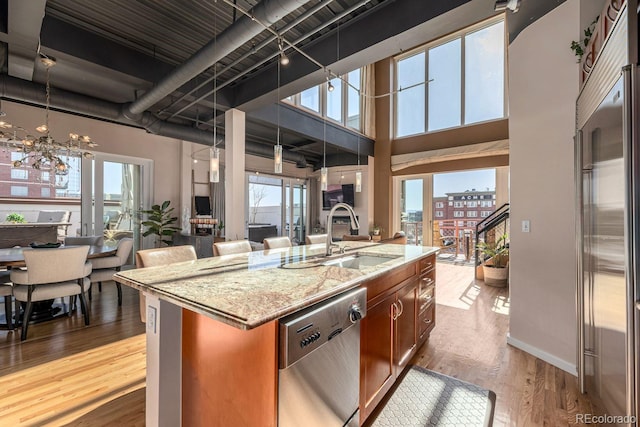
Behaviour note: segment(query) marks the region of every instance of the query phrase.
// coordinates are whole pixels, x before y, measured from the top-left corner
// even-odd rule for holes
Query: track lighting
[[[289,60],[289,59],[284,52],[283,44],[281,39],[278,40],[278,45],[280,53],[280,64],[283,65],[288,65],[290,61]]]
[[[335,88],[334,87],[330,80],[327,80],[328,84],[327,90],[330,92],[333,92]]]
[[[518,12],[520,5],[520,0],[497,0],[495,4],[494,9],[496,11],[505,11],[503,10],[508,9],[510,10],[514,13]]]

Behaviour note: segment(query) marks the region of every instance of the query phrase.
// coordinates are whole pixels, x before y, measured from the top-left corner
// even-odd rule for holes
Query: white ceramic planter
[[[484,281],[486,285],[497,287],[505,287],[508,282],[508,264],[506,267],[498,268],[487,265],[483,266],[484,277]]]

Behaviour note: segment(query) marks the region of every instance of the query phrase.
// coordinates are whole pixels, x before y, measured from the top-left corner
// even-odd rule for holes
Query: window
[[[457,218],[464,217],[464,211],[454,211],[454,217],[459,217]]]
[[[484,218],[485,218],[491,215],[492,211],[481,211],[481,217]]]
[[[335,78],[330,80],[331,83],[334,89],[330,91],[327,85],[326,95],[327,99],[326,106],[326,116],[331,119],[338,121],[342,121],[342,80]]]
[[[442,208],[444,207],[444,203],[442,202],[436,202],[435,207],[438,208]]]
[[[50,180],[50,172],[44,171],[42,171],[41,174],[41,181],[44,182],[49,182]]]
[[[467,217],[477,217],[477,211],[467,211]]]
[[[316,86],[303,91],[300,94],[300,105],[307,108],[319,113],[320,111],[320,107],[319,86]]]
[[[359,130],[361,129],[360,120],[360,112],[361,104],[360,95],[355,88],[361,88],[361,69],[357,69],[347,74],[347,80],[349,84],[347,88],[347,119],[346,126]]]
[[[465,207],[464,206],[464,202],[460,201],[455,201],[454,203],[454,207],[459,208]]]
[[[493,202],[491,201],[481,201],[480,203],[480,207],[491,207],[493,204]]]
[[[461,64],[462,60],[461,53],[461,38],[452,41],[436,47],[429,50],[429,80],[434,79],[428,85],[428,130],[431,131],[460,126],[461,122]]]
[[[475,221],[467,221],[467,227],[475,227],[477,222]]]
[[[470,208],[476,208],[478,204],[478,202],[474,201],[467,201],[467,207]]]
[[[465,46],[465,123],[474,123],[504,117],[504,101],[505,97],[504,88],[504,20],[495,24],[466,35]]]
[[[51,195],[50,187],[41,187],[41,197],[45,198],[49,198]]]
[[[488,23],[477,25],[437,41],[417,51],[396,59],[395,137],[401,137],[466,125],[505,117],[505,30],[504,21],[494,19]]]
[[[425,132],[425,90],[424,85],[420,83],[425,81],[425,53],[422,52],[413,56],[398,61],[397,66],[397,89],[406,88],[399,92],[397,96],[396,117],[396,136],[403,136],[416,134]]]
[[[443,211],[435,211],[435,216],[439,218],[445,217],[444,216],[444,215]]]
[[[295,95],[290,96],[284,99],[296,105],[304,107],[328,118],[338,122],[346,126],[357,130],[361,130],[361,99],[360,92],[362,89],[361,83],[362,79],[362,71],[360,68],[343,75],[330,79],[333,90],[329,92],[329,86],[327,82],[305,90]]]
[[[25,169],[20,169],[12,168],[11,171],[11,179],[26,180],[28,179],[28,171]]]
[[[20,197],[27,197],[28,195],[28,187],[26,186],[18,186],[12,185],[11,188],[11,196]]]

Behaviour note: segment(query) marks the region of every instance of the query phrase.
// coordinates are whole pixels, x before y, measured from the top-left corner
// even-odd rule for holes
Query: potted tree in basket
[[[479,242],[478,248],[483,268],[484,278],[485,284],[498,287],[503,287],[507,285],[508,277],[508,261],[509,249],[507,241],[507,234],[503,234],[493,242]]]

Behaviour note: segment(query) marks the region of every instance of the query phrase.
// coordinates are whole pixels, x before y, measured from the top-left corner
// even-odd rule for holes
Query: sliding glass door
[[[134,239],[134,251],[143,247],[141,239],[140,220],[140,211],[150,204],[151,188],[152,164],[150,160],[96,153],[94,159],[82,159],[82,201],[80,234],[85,235],[103,235],[106,243],[114,243],[125,237],[130,237]]]
[[[247,173],[248,199],[246,204],[248,221],[247,228],[247,235],[249,240],[261,243],[265,237],[287,236],[295,243],[304,243],[306,234],[308,213],[307,208],[307,180],[292,178],[284,178],[252,173]]]

